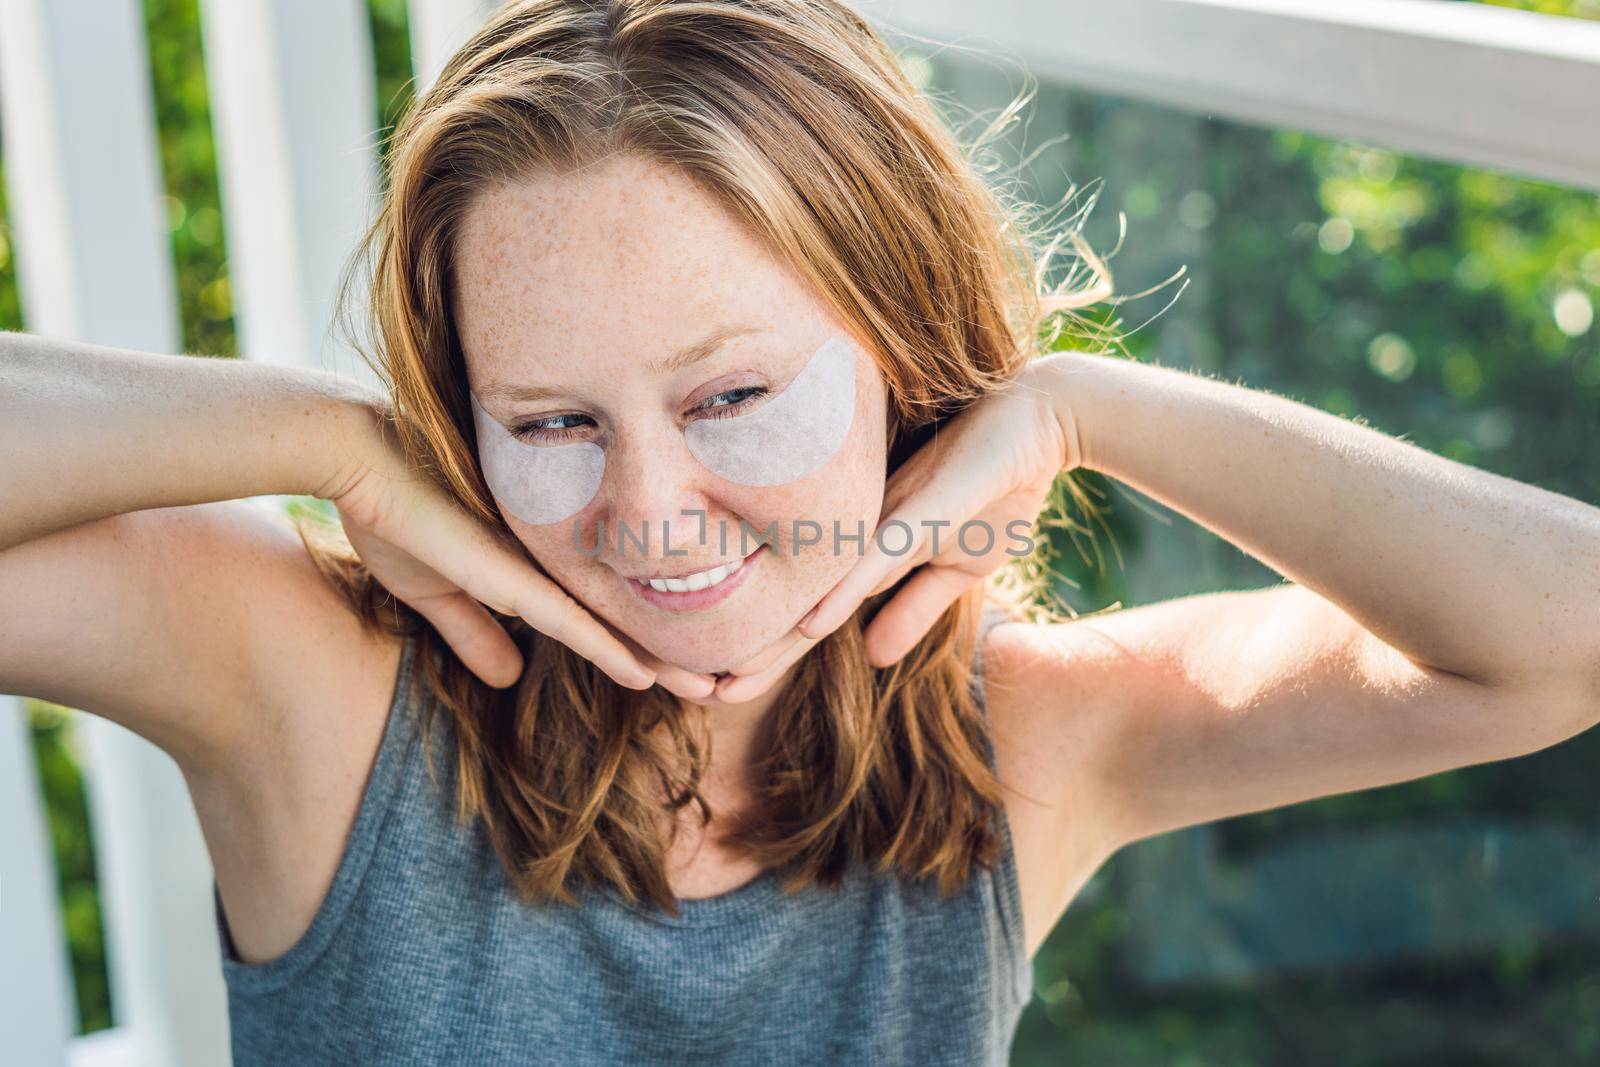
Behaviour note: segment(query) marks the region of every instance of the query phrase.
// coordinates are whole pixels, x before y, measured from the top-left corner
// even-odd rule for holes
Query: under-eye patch
[[[562,521],[581,512],[597,495],[603,478],[606,457],[602,448],[591,442],[573,442],[549,446],[536,445],[520,440],[484,410],[469,390],[482,467],[487,485],[497,500],[506,510],[529,524],[540,525]]]
[[[749,414],[692,422],[684,431],[688,449],[708,470],[740,485],[765,486],[797,481],[818,469],[842,446],[854,421],[857,346],[837,336],[823,343],[784,391]],[[542,446],[521,440],[487,412],[469,390],[480,460],[487,485],[499,504],[512,515],[531,525],[546,525],[574,517],[592,502],[601,488],[605,466],[605,450],[591,441]]]
[[[754,487],[794,482],[816,471],[842,446],[854,421],[857,346],[843,337],[834,337],[823,343],[782,393],[749,413],[721,419],[704,419],[691,423],[684,431],[688,449],[705,467],[727,480]]]

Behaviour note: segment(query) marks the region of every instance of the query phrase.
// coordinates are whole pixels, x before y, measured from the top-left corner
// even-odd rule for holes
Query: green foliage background
[[[1592,819],[1600,730],[1537,754],[1177,832],[1124,849],[1091,879],[1035,959],[1036,992],[1013,1049],[1015,1064],[1218,1065],[1570,1064],[1600,1062],[1600,840]],[[1030,199],[1056,205],[1074,189],[1099,196],[1084,231],[1098,250],[1115,247],[1122,214],[1128,239],[1111,264],[1119,292],[1142,292],[1184,268],[1191,283],[1169,308],[1175,285],[1123,306],[1132,355],[1269,390],[1357,419],[1461,462],[1600,504],[1600,343],[1600,196],[1587,192],[1286,130],[1252,128],[1115,97],[1044,85],[1005,155],[1035,160],[1017,172]],[[1090,479],[1112,504],[1101,551],[1084,559],[1063,551],[1065,577],[1055,594],[1079,610],[1276,582],[1276,573],[1120,484]],[[1008,63],[951,49],[907,62],[956,125],[996,112],[1021,86]],[[1599,18],[1595,4],[1503,4]]]
[[[1246,127],[1082,91],[1043,88],[1026,139],[1032,145],[1064,131],[1071,136],[1024,171],[1030,192],[1046,204],[1064,196],[1071,179],[1104,181],[1086,232],[1098,249],[1114,244],[1118,212],[1129,221],[1129,242],[1113,263],[1120,291],[1146,289],[1184,266],[1193,284],[1168,308],[1171,288],[1123,308],[1131,326],[1161,311],[1128,342],[1138,358],[1194,367],[1363,420],[1444,455],[1591,502],[1600,501],[1600,346],[1592,312],[1600,296],[1600,201],[1590,193],[1298,133]],[[1351,930],[1354,956],[1277,966],[1295,931],[1263,924],[1245,977],[1190,965],[1181,979],[1159,978],[1192,928],[1167,913],[1223,910],[1186,856],[1205,855],[1244,888],[1247,914],[1273,915],[1274,900],[1250,898],[1249,863],[1306,844],[1331,847],[1356,835],[1451,826],[1555,829],[1592,838],[1593,782],[1600,737],[1589,735],[1539,754],[1177,833],[1123,850],[1090,882],[1036,959],[1036,997],[1024,1019],[1013,1061],[1024,1065],[1563,1064],[1600,1061],[1600,928],[1547,923],[1472,950],[1434,951],[1452,940],[1449,914],[1439,914],[1440,938],[1362,956],[1362,929]],[[225,239],[195,0],[144,0],[185,350],[221,356],[236,354]],[[1276,580],[1261,564],[1115,484],[1090,476],[1092,487],[1113,505],[1099,538],[1062,546],[1061,598],[1080,610]],[[57,859],[83,1032],[111,1024],[90,834],[68,710],[32,700],[28,708]],[[376,66],[375,121],[386,131],[411,99],[404,0],[370,0]],[[1017,87],[990,65],[907,53],[907,68],[952,110],[997,106]],[[7,227],[0,221],[0,328],[23,329]],[[1597,0],[1510,0],[1501,5],[1600,19]],[[1372,885],[1397,876],[1357,849],[1350,884]],[[1444,858],[1430,876],[1443,883],[1482,875]],[[1511,892],[1490,878],[1481,893]],[[1571,891],[1595,896],[1593,879]]]

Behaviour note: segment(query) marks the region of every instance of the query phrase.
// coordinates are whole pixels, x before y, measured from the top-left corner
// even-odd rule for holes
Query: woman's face
[[[550,576],[595,613],[658,657],[692,670],[717,673],[744,662],[786,633],[849,569],[877,525],[886,483],[885,383],[867,349],[830,312],[804,281],[757,242],[721,205],[679,171],[633,156],[618,156],[584,172],[493,189],[475,199],[458,235],[454,314],[474,401],[480,460],[504,520]],[[687,576],[743,560],[743,566],[716,586],[686,591],[653,591],[637,579]]]

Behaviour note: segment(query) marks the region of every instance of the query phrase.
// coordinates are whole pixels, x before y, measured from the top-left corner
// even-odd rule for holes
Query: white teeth
[[[681,578],[653,578],[646,580],[646,584],[661,592],[683,592],[704,589],[718,584],[741,567],[744,561],[742,559],[735,562],[704,571]]]

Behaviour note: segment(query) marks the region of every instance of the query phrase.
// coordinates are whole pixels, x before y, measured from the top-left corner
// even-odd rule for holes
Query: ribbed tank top
[[[213,884],[236,1067],[490,1064],[607,1065],[1003,1065],[1032,986],[1010,830],[1001,811],[1002,856],[992,872],[978,864],[961,892],[943,901],[932,884],[854,870],[837,889],[784,893],[773,871],[715,897],[679,901],[680,916],[628,904],[609,886],[579,890],[580,905],[531,905],[515,895],[481,827],[458,828],[448,794],[454,770],[429,777],[420,747],[419,714],[430,695],[423,679],[411,677],[416,637],[406,636],[384,734],[332,885],[304,935],[286,953],[259,965],[239,961]],[[1005,614],[991,605],[984,613],[972,686],[983,707],[982,638]],[[449,715],[437,714],[433,752],[449,754]]]

